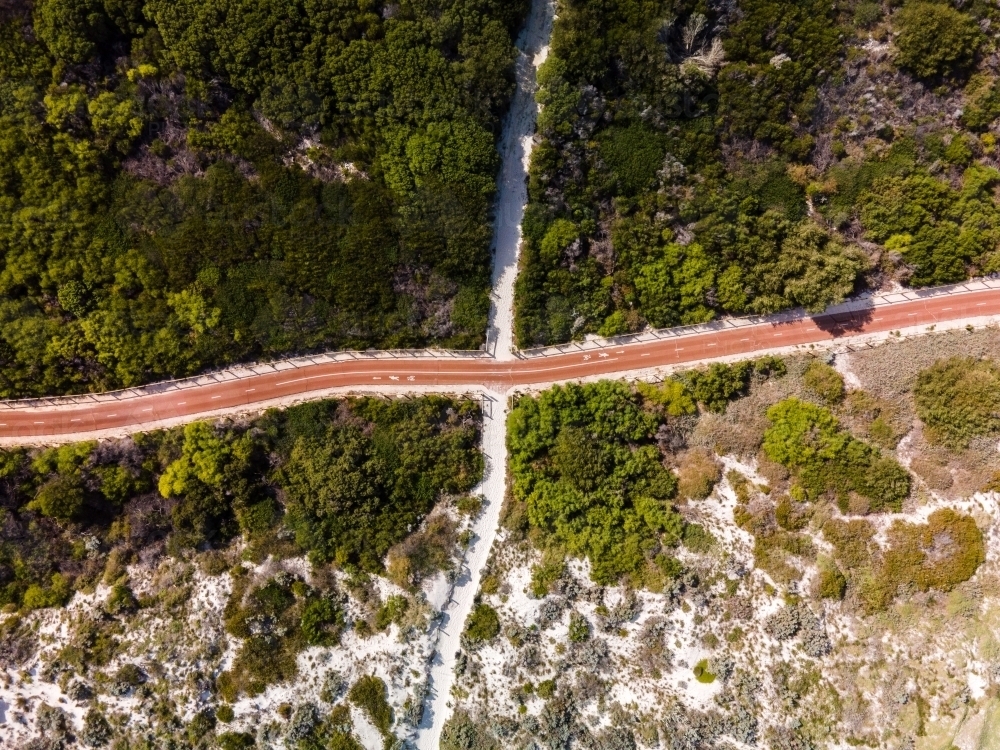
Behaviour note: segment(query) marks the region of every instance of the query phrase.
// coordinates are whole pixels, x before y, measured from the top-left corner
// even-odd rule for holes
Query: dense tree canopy
[[[527,7],[524,1],[462,0],[392,4],[371,0],[325,0],[287,3],[234,0],[38,0],[30,10],[17,4],[0,11],[0,397],[121,387],[243,359],[330,347],[417,346],[433,342],[474,349],[484,338],[489,274],[489,208],[497,166],[495,139],[512,88],[513,36]]]
[[[867,284],[879,284],[888,276],[916,285],[945,283],[998,268],[993,169],[986,166],[996,142],[948,126],[956,90],[989,46],[979,27],[1000,18],[987,4],[908,1],[888,15],[878,3],[787,0],[741,0],[720,4],[680,0],[569,0],[560,4],[549,58],[539,72],[540,142],[532,158],[522,264],[516,292],[516,336],[521,346],[542,345],[594,333],[616,335],[641,329],[703,322],[724,314],[764,314],[798,306],[817,313]],[[982,133],[1000,113],[997,77],[986,67],[970,81],[964,126]],[[941,107],[941,123],[914,125],[912,111],[928,76],[941,86],[919,106]],[[893,43],[891,56],[872,51],[871,40]]]

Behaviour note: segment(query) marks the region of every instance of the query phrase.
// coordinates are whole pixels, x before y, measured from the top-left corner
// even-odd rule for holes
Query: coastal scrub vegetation
[[[535,397],[520,397],[508,421],[508,443],[513,495],[506,517],[507,526],[521,530],[546,553],[534,576],[533,589],[542,594],[561,574],[564,555],[588,559],[594,582],[608,584],[624,581],[659,591],[683,570],[673,553],[684,538],[694,539],[698,533],[685,535],[685,523],[677,510],[679,483],[684,495],[699,499],[708,495],[720,475],[713,456],[683,449],[700,401],[706,409],[724,410],[727,402],[746,392],[753,378],[779,377],[785,372],[782,361],[769,359],[718,366],[672,378],[659,385],[640,384],[635,387],[607,380],[591,385],[557,386]]]
[[[526,0],[453,0],[396,4],[373,0],[288,3],[235,0],[40,0],[0,4],[0,398],[121,388],[248,359],[341,347],[416,347],[433,343],[472,350],[482,344],[488,311],[490,211],[498,162],[495,144],[513,86],[514,36],[528,7]]]
[[[243,537],[250,559],[308,554],[318,566],[328,562],[356,574],[382,573],[386,554],[416,531],[442,496],[466,494],[481,478],[483,466],[479,445],[479,408],[475,402],[430,397],[403,401],[364,399],[318,402],[267,413],[254,421],[197,422],[185,427],[101,442],[71,444],[57,448],[0,451],[0,502],[4,532],[0,544],[0,605],[11,611],[62,605],[77,590],[92,590],[100,581],[127,586],[125,563],[156,551],[177,556],[226,547],[234,538]],[[343,612],[321,591],[296,590],[291,581],[236,593],[226,616],[230,633],[248,639],[242,651],[248,690],[262,674],[283,668],[282,656],[253,640],[262,632],[247,625],[249,614],[265,618],[272,626],[297,635],[288,642],[316,645],[337,640]],[[425,575],[449,561],[423,548],[441,540],[431,532],[413,563]],[[125,614],[138,604],[124,587],[108,606]]]
[[[593,333],[611,336],[653,327],[700,323],[725,314],[766,314],[797,306],[816,313],[857,290],[894,281],[913,286],[948,283],[1000,268],[1000,213],[993,193],[1000,180],[995,160],[1000,91],[990,60],[996,43],[987,30],[1000,19],[1000,12],[989,3],[751,0],[720,4],[681,0],[568,0],[559,4],[549,57],[539,71],[540,143],[532,156],[521,268],[516,291],[516,336],[520,346],[546,345]]]

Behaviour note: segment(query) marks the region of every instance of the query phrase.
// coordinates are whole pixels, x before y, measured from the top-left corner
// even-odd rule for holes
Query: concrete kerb
[[[243,365],[187,378],[164,381],[143,386],[99,393],[60,397],[24,399],[0,401],[0,410],[32,409],[41,406],[54,407],[127,400],[148,395],[192,388],[265,374],[345,361],[412,358],[417,359],[495,359],[488,351],[458,351],[430,348],[415,350],[350,351],[329,352],[289,359]],[[671,338],[678,338],[730,329],[766,325],[779,325],[814,316],[799,309],[774,315],[722,319],[703,324],[664,329],[653,329],[631,335],[608,338],[591,337],[584,341],[518,351],[517,356],[524,359],[544,358],[572,351],[590,351]],[[821,316],[828,317],[875,309],[887,305],[1000,288],[1000,278],[973,279],[959,284],[920,290],[906,290],[877,295],[863,295],[827,309]]]
[[[663,329],[649,329],[636,334],[608,338],[590,337],[582,341],[552,346],[520,350],[517,354],[522,358],[530,359],[563,354],[569,351],[584,351],[609,348],[650,341],[684,337],[723,330],[766,325],[781,325],[809,318],[831,317],[873,310],[884,306],[910,301],[917,301],[1000,288],[1000,278],[991,277],[971,280],[957,284],[918,290],[906,290],[875,295],[866,294],[827,308],[822,314],[811,314],[801,309],[797,309],[766,316],[751,316],[739,318],[724,318],[706,323]]]

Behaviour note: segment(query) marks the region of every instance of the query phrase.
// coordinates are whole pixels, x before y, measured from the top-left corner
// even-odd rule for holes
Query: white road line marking
[[[750,339],[748,338],[744,338],[739,341],[743,342],[750,341]]]
[[[776,337],[780,337],[784,335],[781,333],[777,333],[773,335]]]
[[[651,354],[649,353],[645,353],[640,356],[645,357],[651,356]]]
[[[400,380],[399,376],[389,376],[389,379],[392,381],[398,381]]]
[[[911,313],[907,315],[909,316],[907,317],[912,317],[917,315],[917,313]]]
[[[105,418],[112,418],[117,416],[117,414],[110,414]]]
[[[249,393],[255,392],[256,389],[254,388],[250,388],[252,389],[246,389],[246,392]]]
[[[379,376],[373,376],[372,380],[380,380],[383,379]]]
[[[42,421],[35,421],[34,424],[39,425],[41,425],[45,423]]]
[[[713,342],[714,343],[708,343],[707,346],[712,347],[712,346],[716,346],[717,344]]]
[[[215,395],[217,396],[213,396],[212,395],[211,400],[221,399],[221,395]]]
[[[983,306],[987,303],[977,303],[976,307],[977,306]]]
[[[949,311],[953,309],[952,307],[945,307],[947,308],[942,308],[942,311]]]
[[[69,421],[74,422],[79,422],[83,420],[79,419],[72,419]]]
[[[873,321],[880,321],[884,319],[881,317],[876,317],[878,318],[874,318]]]
[[[186,405],[186,402],[177,402],[177,405],[180,406]]]
[[[144,412],[150,412],[154,409],[150,408],[147,408],[142,410]]]

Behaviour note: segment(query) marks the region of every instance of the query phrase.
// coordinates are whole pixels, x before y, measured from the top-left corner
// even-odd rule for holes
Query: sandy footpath
[[[527,173],[534,141],[538,106],[535,100],[537,67],[546,59],[554,15],[554,0],[533,0],[531,13],[516,43],[520,53],[516,66],[517,88],[511,104],[500,147],[502,161],[496,207],[494,255],[488,347],[499,361],[513,360],[513,311],[514,289],[522,234],[521,225],[527,201]],[[479,587],[481,574],[496,536],[506,487],[506,440],[507,395],[487,392],[484,398],[483,448],[486,467],[484,480],[478,491],[485,499],[484,509],[473,527],[475,537],[467,552],[450,601],[443,612],[438,639],[429,674],[429,699],[417,737],[417,747],[428,750],[437,750],[442,729],[452,710],[451,692],[456,656],[460,648],[461,633]]]

